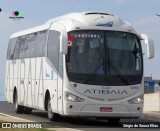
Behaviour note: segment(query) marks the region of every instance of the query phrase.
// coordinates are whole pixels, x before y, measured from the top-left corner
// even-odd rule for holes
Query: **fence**
[[[144,92],[145,94],[156,93],[160,92],[160,86],[147,86],[149,87],[144,87]]]
[[[158,111],[159,113],[160,109],[160,91],[159,91],[155,93],[144,94],[144,106],[143,111]]]

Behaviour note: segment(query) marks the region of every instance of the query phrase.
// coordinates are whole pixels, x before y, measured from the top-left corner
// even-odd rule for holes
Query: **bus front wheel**
[[[60,119],[60,115],[53,112],[52,113],[51,103],[51,99],[49,97],[48,102],[47,108],[48,106],[47,110],[48,108],[48,119],[52,121],[58,121]]]

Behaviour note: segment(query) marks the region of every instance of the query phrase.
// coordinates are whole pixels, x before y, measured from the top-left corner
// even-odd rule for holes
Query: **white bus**
[[[31,113],[33,109],[38,109],[48,111],[48,118],[51,120],[58,120],[62,116],[88,117],[101,118],[106,119],[110,122],[118,123],[121,118],[137,118],[141,116],[143,109],[144,80],[143,75],[143,56],[141,44],[141,40],[145,40],[147,47],[148,58],[154,58],[154,48],[152,39],[143,34],[138,34],[129,23],[123,21],[117,16],[111,14],[100,12],[79,12],[69,14],[49,20],[43,25],[33,28],[15,33],[11,35],[8,46],[6,66],[6,76],[5,93],[7,101],[15,104],[15,111],[18,113]]]

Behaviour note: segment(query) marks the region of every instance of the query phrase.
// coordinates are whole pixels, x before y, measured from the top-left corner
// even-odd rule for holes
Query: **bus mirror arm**
[[[144,34],[140,34],[141,40],[145,40],[144,41],[147,46],[147,55],[148,59],[150,59],[154,58],[154,43],[152,39],[146,35]]]
[[[60,53],[65,54],[66,55],[68,51],[68,36],[66,31],[64,30],[61,31],[60,40]]]

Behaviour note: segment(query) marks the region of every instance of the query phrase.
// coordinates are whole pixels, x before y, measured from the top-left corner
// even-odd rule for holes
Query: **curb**
[[[150,112],[144,112],[141,118],[143,118],[156,121],[160,122],[160,113]]]
[[[2,113],[0,113],[0,119],[6,121],[8,121],[13,122],[11,121],[16,122],[35,122],[33,121],[21,118],[16,117]]]

